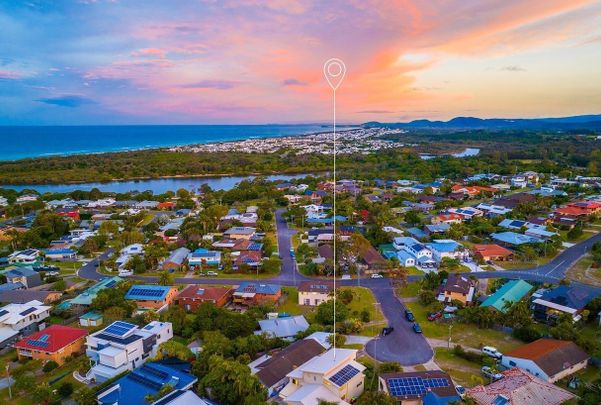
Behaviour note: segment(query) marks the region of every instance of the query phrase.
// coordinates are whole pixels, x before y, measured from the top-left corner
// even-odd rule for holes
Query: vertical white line
[[[334,184],[333,189],[333,267],[333,288],[334,292],[333,303],[333,327],[334,339],[333,343],[334,355],[334,361],[336,358],[336,339],[337,335],[336,326],[336,88],[333,91],[333,180]]]

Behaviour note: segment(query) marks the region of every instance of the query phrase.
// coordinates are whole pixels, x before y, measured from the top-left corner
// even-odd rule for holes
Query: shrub
[[[47,373],[57,368],[59,364],[52,360],[50,360],[43,366],[42,371],[46,373]]]
[[[62,384],[61,384],[58,389],[58,393],[62,398],[66,398],[70,396],[73,392],[73,386],[70,382],[66,382]]]
[[[370,314],[368,310],[365,309],[361,311],[361,318],[360,318],[362,322],[366,323],[370,322],[371,318]]]
[[[474,352],[464,350],[462,346],[460,345],[456,345],[453,350],[453,354],[459,357],[469,361],[477,363],[481,363],[482,361],[482,355]]]

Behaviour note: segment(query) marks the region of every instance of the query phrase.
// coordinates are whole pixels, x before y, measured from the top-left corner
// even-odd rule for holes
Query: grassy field
[[[505,333],[491,329],[480,329],[473,325],[456,322],[452,322],[451,337],[452,345],[458,344],[466,347],[479,348],[486,345],[494,346],[502,352],[509,351],[523,344],[522,342]],[[427,316],[431,311],[427,308],[416,302],[405,303],[413,312],[417,321],[420,325],[426,337],[431,338],[447,340],[449,335],[449,323],[442,323],[438,321],[432,322],[427,320]]]
[[[601,286],[601,268],[591,268],[593,261],[591,256],[586,256],[581,259],[571,268],[569,270],[567,274],[567,278],[576,281],[597,286]]]
[[[452,351],[445,348],[435,348],[435,352],[434,361],[446,372],[451,376],[454,382],[465,387],[472,387],[481,384],[485,382],[480,372],[481,365],[456,356]]]
[[[397,296],[405,298],[416,297],[418,293],[420,288],[420,284],[419,281],[415,281],[408,283],[405,287],[401,287],[397,289]]]

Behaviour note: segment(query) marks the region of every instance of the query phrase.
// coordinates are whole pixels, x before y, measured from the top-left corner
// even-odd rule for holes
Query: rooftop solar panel
[[[359,370],[349,364],[344,367],[329,378],[329,380],[335,384],[340,387],[344,385],[356,375],[359,373]]]
[[[31,313],[36,311],[36,308],[34,307],[30,307],[32,308],[29,308],[25,310],[20,313],[21,316],[25,316]]]
[[[425,379],[421,377],[406,377],[404,378],[392,378],[387,381],[391,395],[394,396],[405,396],[414,395],[422,396],[428,391],[435,388],[448,387],[449,383],[447,379],[443,378],[427,378]]]
[[[2,316],[10,312],[6,310],[1,310],[0,312],[0,316]]]

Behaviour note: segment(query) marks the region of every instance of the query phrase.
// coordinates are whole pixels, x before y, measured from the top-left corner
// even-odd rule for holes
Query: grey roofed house
[[[191,252],[190,250],[184,247],[182,247],[173,251],[163,264],[163,267],[168,266],[181,266]]]
[[[20,268],[11,269],[3,274],[6,276],[8,282],[16,283],[19,282],[23,283],[27,288],[31,288],[42,284],[40,274],[29,267],[22,267]]]
[[[28,289],[26,290],[14,290],[0,291],[0,303],[8,303],[23,304],[35,300],[44,303],[48,302],[49,298],[55,295],[63,293],[56,291],[41,291]]]
[[[285,386],[288,379],[286,375],[298,367],[325,351],[325,348],[314,339],[304,339],[298,341],[283,349],[265,361],[254,367],[259,370],[256,374],[262,384],[272,391],[272,389]]]
[[[266,333],[274,337],[287,338],[295,336],[299,332],[305,331],[310,326],[303,315],[295,316],[272,319],[260,320],[259,325],[261,329],[261,333]]]

